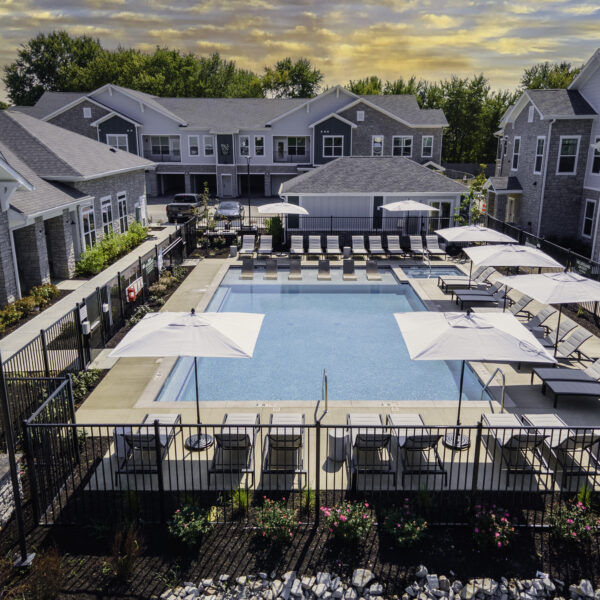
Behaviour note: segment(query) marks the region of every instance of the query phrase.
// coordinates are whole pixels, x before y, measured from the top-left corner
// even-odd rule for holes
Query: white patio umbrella
[[[412,360],[462,360],[459,390],[459,400],[457,418],[457,427],[461,425],[460,418],[464,377],[465,361],[470,360],[481,362],[515,362],[556,363],[534,336],[510,313],[468,313],[454,312],[447,313],[431,312],[394,313],[394,315]],[[447,435],[445,441],[446,445],[460,449],[468,447],[470,441],[467,436],[461,436],[456,433]]]
[[[196,313],[193,308],[190,313],[176,312],[149,313],[130,331],[110,354],[113,358],[132,357],[148,357],[187,356],[194,357],[195,394],[197,419],[200,424],[200,415],[197,374],[197,357],[251,358],[254,350],[264,317],[264,314],[227,312],[219,313]],[[186,442],[187,447],[193,449],[204,449],[212,444],[212,436],[205,435],[191,436]]]
[[[411,200],[405,200],[381,205],[379,208],[387,211],[408,212],[437,212],[440,210],[429,205]]]
[[[295,215],[308,215],[309,213],[304,207],[287,202],[277,202],[264,205],[258,208],[259,213],[266,213],[286,215],[292,214]],[[284,231],[284,244],[286,240],[287,228],[287,221]]]
[[[462,243],[509,243],[517,243],[517,240],[507,235],[492,229],[483,226],[475,225],[465,225],[467,226],[451,227],[437,230],[434,232],[449,242]]]
[[[556,327],[555,356],[558,344],[558,336],[563,304],[596,301],[600,301],[600,282],[589,279],[573,272],[563,272],[559,273],[549,273],[500,277],[499,281],[545,304],[560,304],[557,328]]]

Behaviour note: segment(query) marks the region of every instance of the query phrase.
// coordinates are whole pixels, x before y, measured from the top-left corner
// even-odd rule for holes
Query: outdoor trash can
[[[341,462],[345,460],[346,448],[346,443],[347,445],[349,435],[347,430],[344,430],[333,428],[328,430],[328,457],[334,462]]]
[[[237,255],[238,250],[236,245],[231,245],[230,248],[230,257],[236,257]]]

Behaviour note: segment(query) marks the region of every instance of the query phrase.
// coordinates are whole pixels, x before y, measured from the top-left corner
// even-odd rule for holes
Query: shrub
[[[62,557],[56,548],[51,548],[40,555],[32,562],[31,573],[27,583],[31,597],[37,600],[51,600],[58,597],[65,580],[66,574],[66,569]]]
[[[103,252],[101,246],[95,245],[91,247],[87,247],[81,254],[76,264],[76,273],[80,275],[95,275],[102,271],[106,265],[106,260]]]
[[[148,313],[153,312],[151,308],[147,305],[140,305],[133,314],[128,321],[128,326],[132,327],[136,324]]]
[[[256,509],[256,522],[259,535],[275,542],[289,542],[299,525],[296,510],[285,505],[285,498],[279,501],[277,501],[264,497],[263,505]]]
[[[231,498],[232,506],[234,513],[246,513],[248,509],[249,505],[250,494],[248,489],[238,488],[231,493]]]
[[[384,521],[383,527],[385,532],[391,536],[399,547],[408,547],[417,543],[422,539],[427,529],[428,524],[425,520],[417,516],[411,511],[408,498],[405,498],[404,504],[401,509],[388,513]]]
[[[273,245],[275,248],[279,248],[283,242],[283,238],[284,232],[283,226],[281,218],[277,216],[266,219],[266,230],[268,234],[272,235]]]
[[[320,509],[324,516],[326,525],[331,533],[338,539],[349,542],[356,542],[367,535],[373,523],[373,517],[368,513],[369,505],[368,503],[346,501],[340,504],[330,507],[322,506]]]
[[[43,284],[45,285],[35,286],[30,290],[30,295],[34,297],[40,307],[44,307],[51,303],[51,301],[59,295],[60,291],[56,285],[50,284]]]
[[[73,392],[73,398],[76,403],[81,403],[96,386],[100,377],[100,369],[91,369],[86,371],[82,371],[71,375],[71,379]]]
[[[481,548],[498,549],[503,549],[507,547],[513,538],[515,529],[510,520],[510,514],[494,504],[490,509],[477,504],[473,527],[474,542]]]
[[[595,530],[600,524],[600,518],[591,510],[589,506],[578,500],[561,506],[550,518],[551,535],[554,539],[574,545],[578,545],[592,540],[595,534]]]
[[[132,573],[138,558],[142,550],[142,546],[139,535],[133,524],[131,524],[126,529],[117,531],[115,535],[112,547],[112,554],[109,563],[105,565],[104,572],[113,576],[118,579],[123,581],[128,579]]]
[[[32,313],[35,309],[39,307],[38,301],[32,296],[24,296],[24,297],[15,301],[14,305],[18,312],[22,314],[23,318],[27,316]]]
[[[210,519],[209,512],[202,508],[191,504],[188,504],[176,510],[168,526],[170,534],[177,539],[190,547],[195,546],[200,540],[210,529],[212,525]]]
[[[307,512],[311,512],[315,509],[316,499],[316,495],[314,490],[308,485],[302,492],[303,500],[303,507]]]

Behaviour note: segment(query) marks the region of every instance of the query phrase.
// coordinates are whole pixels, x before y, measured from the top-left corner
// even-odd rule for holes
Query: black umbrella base
[[[449,432],[444,436],[443,443],[446,447],[451,449],[458,450],[464,450],[470,447],[471,443],[470,438],[466,435],[460,434],[456,432]]]
[[[214,441],[212,436],[205,434],[199,435],[192,435],[185,441],[185,445],[186,449],[193,451],[199,451],[204,450],[212,446]]]

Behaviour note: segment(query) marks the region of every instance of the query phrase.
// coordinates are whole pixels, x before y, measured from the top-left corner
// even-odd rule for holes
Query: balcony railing
[[[181,162],[181,153],[173,153],[163,154],[165,153],[154,154],[148,150],[144,150],[143,157],[154,162]]]
[[[301,155],[292,155],[285,153],[281,153],[277,151],[274,151],[273,156],[273,161],[276,163],[282,163],[305,164],[310,164],[310,156],[308,153]]]

